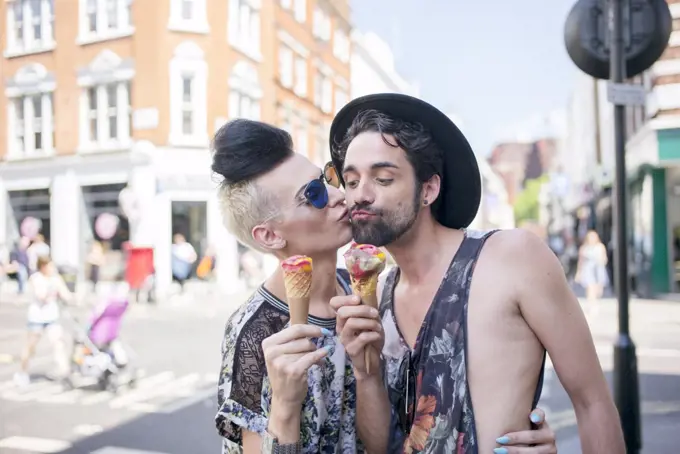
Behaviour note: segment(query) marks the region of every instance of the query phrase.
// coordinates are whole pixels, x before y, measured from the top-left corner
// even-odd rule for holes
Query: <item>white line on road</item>
[[[85,391],[81,389],[72,389],[74,390],[69,390],[60,394],[49,396],[43,397],[39,397],[35,400],[42,403],[44,403],[75,404],[82,396],[87,395]]]
[[[14,436],[0,440],[0,448],[28,451],[32,453],[39,453],[43,454],[52,453],[57,453],[69,449],[72,445],[68,442],[60,440],[42,438],[28,437]]]
[[[157,451],[138,450],[119,447],[114,447],[110,446],[106,447],[91,452],[91,454],[165,454]]]
[[[171,414],[193,405],[197,403],[211,398],[216,395],[217,391],[214,389],[207,389],[200,392],[193,396],[181,400],[166,406],[158,410],[158,413]]]
[[[101,391],[91,395],[83,398],[79,403],[84,406],[89,406],[108,401],[109,400],[116,396],[114,393],[107,391]]]
[[[130,406],[130,409],[134,409],[133,404],[137,404],[142,401],[146,401],[161,396],[172,396],[179,392],[185,392],[188,388],[192,393],[195,388],[194,385],[200,378],[199,373],[193,373],[171,381],[167,381],[150,389],[140,390],[142,392],[133,391],[113,400],[110,405],[113,408],[118,408]],[[154,411],[152,410],[140,410],[143,411]]]
[[[60,393],[64,387],[60,384],[48,381],[44,381],[42,382],[35,382],[31,383],[25,387],[15,387],[15,389],[2,393],[1,398],[5,400],[20,402],[25,402]]]

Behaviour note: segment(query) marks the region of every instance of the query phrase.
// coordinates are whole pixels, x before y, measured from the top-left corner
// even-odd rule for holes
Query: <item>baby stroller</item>
[[[137,371],[131,366],[130,361],[131,350],[120,341],[119,337],[122,319],[130,304],[126,297],[109,297],[104,305],[99,307],[92,316],[88,325],[83,327],[71,316],[76,329],[71,360],[71,378],[70,383],[72,387],[76,377],[95,379],[99,389],[115,392],[122,386],[126,385],[132,388],[136,383]]]

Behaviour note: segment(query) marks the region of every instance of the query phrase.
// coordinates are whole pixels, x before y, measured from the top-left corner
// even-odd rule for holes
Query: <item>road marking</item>
[[[74,390],[69,390],[60,394],[44,397],[39,397],[36,401],[43,403],[51,403],[72,404],[76,403],[79,398],[86,395],[85,391],[81,389],[72,389]]]
[[[85,406],[89,406],[108,401],[114,397],[116,397],[114,393],[107,391],[101,391],[86,397],[81,400],[80,403]]]
[[[114,399],[110,403],[111,408],[120,408],[130,403],[136,402],[140,400],[145,400],[147,395],[150,393],[149,388],[158,389],[161,385],[170,381],[174,378],[174,373],[170,371],[166,371],[158,374],[143,378],[138,382],[136,387],[134,390]]]
[[[0,400],[54,404],[89,406],[108,402],[110,408],[126,410],[139,413],[171,413],[201,401],[208,401],[212,405],[212,398],[216,393],[216,383],[217,375],[212,373],[191,373],[178,377],[171,371],[165,371],[156,374],[140,378],[134,388],[123,387],[118,393],[89,390],[80,386],[74,389],[66,388],[61,384],[46,380],[30,382],[26,387],[17,386],[13,380],[0,383]]]
[[[10,364],[14,362],[14,356],[10,354],[0,353],[0,364]]]
[[[172,381],[172,373],[167,381],[160,383],[151,389],[143,389],[133,391],[113,400],[110,405],[113,408],[119,408],[133,404],[137,404],[141,401],[147,401],[154,398],[162,396],[172,396],[176,393],[184,390],[188,388],[195,389],[193,384],[198,381],[200,377],[196,372]],[[134,405],[129,408],[133,409]]]
[[[74,427],[73,432],[75,435],[84,436],[91,436],[102,432],[104,429],[101,425],[82,424]]]
[[[0,448],[20,450],[28,451],[34,453],[39,453],[43,454],[60,452],[70,448],[72,444],[66,441],[42,438],[28,437],[14,436],[0,440]]]
[[[641,413],[648,416],[655,415],[665,415],[680,412],[680,401],[672,402],[661,402],[647,401],[641,403]],[[549,420],[547,417],[546,419],[554,431],[577,425],[577,421],[575,413],[572,408],[558,412],[552,413]]]
[[[171,404],[163,407],[159,409],[158,413],[171,414],[202,401],[207,400],[217,395],[217,391],[214,389],[207,389],[197,393],[196,395],[186,398]]]
[[[636,348],[636,355],[639,357],[670,358],[680,358],[680,350],[674,349],[648,348]],[[596,348],[598,355],[609,356],[614,355],[614,349],[613,345],[606,346],[604,345],[597,345]]]
[[[164,454],[164,453],[156,451],[139,450],[117,447],[108,446],[91,452],[91,454]]]
[[[14,389],[7,392],[2,393],[1,398],[7,400],[19,402],[24,402],[32,400],[35,400],[40,397],[55,394],[63,390],[62,385],[49,381],[42,381],[38,382],[32,382],[25,386],[13,386]]]

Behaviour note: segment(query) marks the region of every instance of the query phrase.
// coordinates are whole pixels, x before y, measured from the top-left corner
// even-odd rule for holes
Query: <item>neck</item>
[[[336,251],[311,256],[313,263],[313,275],[310,299],[310,314],[324,318],[333,318],[335,315],[332,310],[329,303],[331,298],[338,295],[338,285],[336,277],[337,253]],[[287,302],[283,273],[279,266],[277,269],[265,282],[265,286],[270,292],[283,301]]]
[[[463,231],[448,228],[441,225],[429,214],[421,215],[411,229],[398,240],[386,247],[388,251],[400,268],[400,281],[409,285],[418,285],[427,280],[443,261],[449,263],[452,257],[452,251],[457,250],[464,236]]]

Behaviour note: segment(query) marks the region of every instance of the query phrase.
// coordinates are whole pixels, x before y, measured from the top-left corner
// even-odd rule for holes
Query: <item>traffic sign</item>
[[[629,78],[641,73],[650,67],[662,54],[666,48],[672,31],[672,17],[666,0],[624,0],[622,20],[624,44],[623,52],[626,71],[625,77]],[[582,71],[598,79],[610,79],[610,53],[611,49],[609,4],[611,0],[579,0],[568,15],[565,26],[565,43],[569,56]]]
[[[608,101],[615,105],[630,106],[644,106],[646,103],[647,91],[644,86],[629,84],[609,82],[607,86],[607,95]]]

